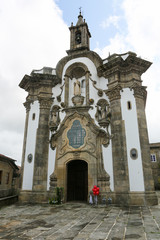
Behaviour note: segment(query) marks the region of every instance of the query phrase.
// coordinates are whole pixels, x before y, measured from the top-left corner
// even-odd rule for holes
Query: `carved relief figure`
[[[110,123],[111,117],[111,113],[109,105],[110,104],[106,101],[108,100],[102,99],[100,99],[97,103],[97,111],[95,117],[98,122],[98,124],[102,127],[106,127],[107,132],[108,132],[108,128]]]
[[[56,105],[52,107],[50,115],[49,127],[51,131],[56,131],[56,129],[57,129],[60,122],[59,111],[60,107]]]
[[[74,83],[74,95],[76,96],[77,95],[81,95],[81,85],[79,80],[77,78],[76,81]]]
[[[100,120],[104,120],[108,119],[111,114],[110,111],[109,102],[108,104],[107,100],[103,99],[100,99],[97,103],[97,111],[95,116],[97,121],[99,122]]]

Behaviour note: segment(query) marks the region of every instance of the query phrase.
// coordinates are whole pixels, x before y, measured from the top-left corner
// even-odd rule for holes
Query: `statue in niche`
[[[52,107],[50,115],[49,127],[51,131],[56,131],[60,122],[59,111],[60,107],[56,105]]]
[[[76,81],[74,83],[74,96],[81,95],[81,85],[79,80],[77,78]]]
[[[110,104],[106,101],[108,100],[102,99],[100,99],[97,104],[97,111],[95,117],[98,122],[98,124],[102,127],[106,128],[108,134],[108,129],[111,119],[111,113],[109,105]]]

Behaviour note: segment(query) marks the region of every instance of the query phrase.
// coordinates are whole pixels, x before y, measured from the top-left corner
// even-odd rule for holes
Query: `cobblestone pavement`
[[[50,240],[58,239],[56,240],[69,239],[81,240],[88,239],[93,240],[100,239],[98,240],[107,239],[113,240],[130,239],[145,239],[149,240],[160,239],[160,205],[151,207],[137,207],[123,208],[112,206],[101,206],[101,205],[94,207],[86,204],[78,203],[69,203],[58,206],[52,205],[12,205],[7,207],[3,207],[0,211],[0,239],[6,240],[7,239],[15,239],[19,240],[24,239],[30,239],[41,240],[45,239]]]

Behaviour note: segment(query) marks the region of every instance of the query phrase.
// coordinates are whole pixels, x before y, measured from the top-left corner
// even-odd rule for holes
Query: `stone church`
[[[25,75],[19,86],[29,93],[24,104],[26,111],[26,120],[25,124],[22,160],[23,178],[20,196],[20,201],[25,202],[47,202],[50,197],[54,196],[56,187],[60,187],[64,189],[64,202],[71,201],[88,201],[88,196],[94,185],[98,186],[100,190],[100,194],[97,201],[101,202],[104,199],[112,198],[112,203],[119,205],[142,205],[146,204],[151,205],[157,204],[157,198],[155,193],[150,160],[150,152],[145,112],[146,96],[147,96],[146,87],[142,85],[141,75],[150,67],[151,63],[138,57],[135,53],[131,52],[110,55],[106,59],[102,59],[97,53],[90,50],[90,41],[91,35],[88,26],[80,12],[76,25],[71,24],[69,28],[70,32],[70,48],[67,52],[67,55],[58,62],[56,68],[45,67],[40,70],[33,70],[30,75]]]

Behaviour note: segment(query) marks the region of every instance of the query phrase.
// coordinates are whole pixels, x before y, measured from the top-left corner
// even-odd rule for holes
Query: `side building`
[[[153,176],[155,189],[158,190],[160,190],[160,143],[151,143],[150,146],[151,165]]]
[[[147,96],[146,87],[142,85],[141,75],[151,66],[150,62],[140,58],[133,52],[128,52],[124,54],[114,54],[103,60],[97,53],[90,50],[90,41],[91,35],[87,24],[80,12],[76,25],[71,24],[70,31],[70,49],[67,51],[67,55],[58,62],[56,68],[46,68],[32,71],[31,75],[25,75],[19,85],[23,89],[29,93],[24,104],[26,108],[26,121],[25,125],[22,163],[23,177],[20,198],[21,202],[44,202],[48,201],[49,196],[54,196],[56,187],[60,187],[64,189],[64,201],[87,201],[89,193],[96,184],[100,189],[99,201],[105,198],[111,197],[113,202],[119,205],[140,205],[147,204],[152,205],[157,204],[157,198],[155,193],[150,158],[150,151],[145,111],[146,97]]]
[[[16,160],[15,160],[4,155],[0,154],[0,198],[11,196],[15,194],[18,194],[20,187],[20,169],[15,163]]]

